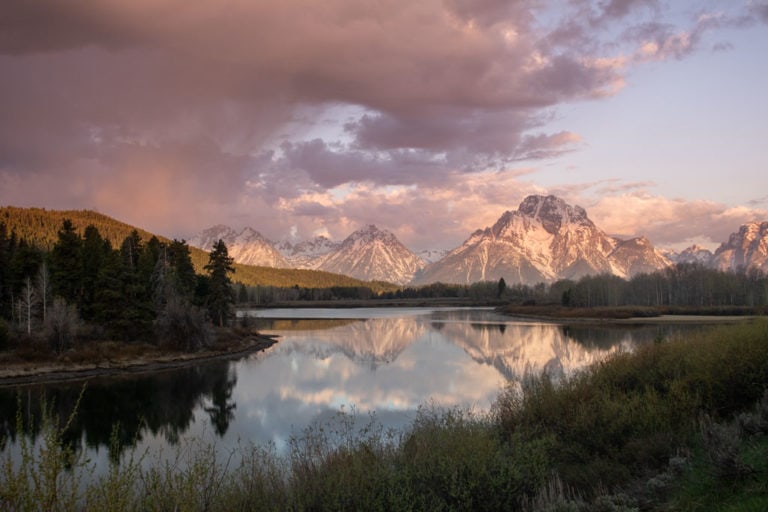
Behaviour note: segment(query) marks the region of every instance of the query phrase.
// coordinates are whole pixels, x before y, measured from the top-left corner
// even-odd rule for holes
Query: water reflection
[[[77,413],[63,441],[75,450],[82,448],[112,447],[110,441],[113,433],[117,435],[117,445],[119,449],[136,441],[141,442],[145,436],[161,437],[167,444],[175,444],[195,420],[194,409],[202,407],[209,417],[210,423],[219,436],[225,435],[234,416],[236,405],[232,399],[233,390],[237,382],[235,371],[226,361],[149,375],[104,379],[93,379],[85,383],[52,384],[45,386],[30,386],[14,389],[0,389],[0,439],[16,440],[16,413],[20,412],[26,429],[33,439],[39,435],[41,426],[41,411],[44,404],[51,415],[60,425],[64,425],[77,406]]]
[[[280,342],[269,350],[243,359],[151,375],[89,381],[73,428],[66,439],[75,448],[95,449],[108,446],[113,424],[120,423],[119,438],[124,445],[138,439],[138,447],[154,449],[209,432],[225,447],[234,447],[239,441],[274,442],[280,450],[294,432],[345,407],[353,406],[363,415],[371,410],[386,427],[399,428],[409,424],[419,406],[430,401],[446,406],[465,405],[487,411],[504,383],[520,381],[530,372],[562,376],[613,354],[670,333],[653,328],[565,326],[536,322],[518,322],[483,309],[436,310],[395,308],[384,310],[271,310],[252,312],[265,332],[281,335]],[[64,418],[71,412],[82,387],[77,384],[0,390],[0,438],[15,440],[15,417],[19,402],[25,416],[39,411],[39,399],[44,395],[57,416]]]

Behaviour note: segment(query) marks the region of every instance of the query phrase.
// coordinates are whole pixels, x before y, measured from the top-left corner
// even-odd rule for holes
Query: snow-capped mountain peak
[[[445,258],[429,265],[417,276],[416,283],[443,282],[469,283],[481,280],[497,280],[503,277],[509,283],[532,284],[560,279],[576,279],[585,275],[609,272],[625,277],[650,268],[662,268],[670,262],[654,249],[647,239],[639,238],[623,242],[608,235],[596,227],[582,207],[570,205],[556,196],[527,196],[520,204],[517,210],[505,212],[492,227],[476,231],[459,247],[450,252]]]
[[[737,232],[731,234],[728,241],[723,243],[715,252],[712,259],[712,265],[716,268],[722,270],[735,270],[741,268],[757,268],[764,271],[768,271],[768,222],[751,222],[741,226]]]
[[[257,231],[249,227],[237,232],[227,225],[217,225],[203,231],[189,241],[190,245],[209,252],[218,240],[223,240],[227,247],[229,255],[238,263],[250,265],[286,268],[290,266],[283,256],[275,249],[270,241]]]
[[[381,280],[404,284],[409,283],[415,272],[424,266],[424,261],[408,249],[389,231],[379,229],[374,225],[369,225],[352,233],[343,241],[336,250],[324,257],[318,268],[325,271],[341,273],[362,279],[373,280]]]
[[[592,224],[588,218],[585,210],[579,206],[573,206],[568,204],[563,200],[553,195],[546,196],[538,195],[534,195],[524,198],[516,212],[541,222],[547,232],[554,234],[560,229],[562,225],[571,223],[578,224],[585,223]]]

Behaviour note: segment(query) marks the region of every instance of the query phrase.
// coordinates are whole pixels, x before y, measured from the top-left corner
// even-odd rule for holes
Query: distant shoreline
[[[441,298],[383,299],[379,298],[361,299],[315,300],[278,301],[267,304],[261,304],[243,303],[235,305],[236,310],[241,311],[245,310],[287,308],[295,309],[318,308],[343,309],[348,308],[377,307],[385,308],[390,307],[496,307],[504,305],[506,301],[496,299],[490,300],[482,299],[443,297]]]
[[[274,336],[255,335],[236,346],[230,346],[223,350],[215,350],[190,353],[161,353],[144,360],[140,357],[116,361],[111,360],[88,364],[78,363],[44,362],[37,366],[26,366],[19,364],[11,364],[0,370],[0,388],[38,384],[47,384],[61,382],[81,381],[99,377],[107,377],[123,375],[132,375],[172,370],[216,361],[240,358],[251,353],[263,351],[278,343]]]
[[[514,319],[561,324],[587,324],[610,325],[642,325],[665,324],[690,324],[694,323],[709,324],[729,324],[753,320],[761,317],[754,315],[730,315],[726,316],[708,315],[662,315],[651,317],[603,318],[597,317],[563,317],[540,315],[516,314],[500,312],[504,315]]]

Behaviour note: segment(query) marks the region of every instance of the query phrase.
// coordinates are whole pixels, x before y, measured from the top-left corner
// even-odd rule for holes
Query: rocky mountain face
[[[401,284],[406,284],[410,282],[415,272],[424,266],[424,261],[403,245],[391,232],[379,229],[372,224],[351,234],[333,251],[324,256],[316,268],[325,271],[343,274],[360,279],[369,280],[381,280]]]
[[[459,247],[451,251],[422,251],[417,254],[409,250],[391,233],[371,225],[354,232],[341,243],[322,236],[298,243],[282,242],[274,245],[256,231],[248,227],[239,232],[221,225],[207,229],[190,241],[191,245],[208,251],[218,239],[224,240],[232,257],[239,263],[274,267],[322,270],[366,280],[381,280],[399,284],[466,283],[503,279],[508,283],[534,284],[562,279],[577,279],[586,275],[609,273],[625,278],[662,269],[676,263],[697,263],[722,270],[756,267],[768,273],[768,222],[745,224],[713,253],[695,245],[679,253],[661,252],[644,237],[623,240],[607,235],[592,222],[583,208],[570,205],[555,196],[534,195],[523,199],[517,210],[505,212],[493,226],[475,232]]]
[[[672,260],[675,263],[698,263],[708,266],[712,263],[713,254],[711,251],[698,245],[694,244],[677,254],[673,255]]]
[[[739,231],[731,234],[728,241],[723,243],[715,252],[711,261],[711,266],[720,270],[737,270],[741,268],[757,268],[768,273],[768,222],[753,222],[741,226]]]
[[[650,273],[666,267],[672,264],[672,261],[661,251],[655,248],[646,237],[638,237],[628,240],[619,242],[614,250],[609,256],[614,274],[624,277],[631,277],[641,273]]]
[[[335,242],[324,236],[318,236],[313,239],[292,244],[286,241],[278,243],[275,247],[289,262],[292,267],[304,269],[318,269],[327,255],[339,249],[341,243]]]
[[[537,195],[525,198],[516,211],[506,211],[492,227],[476,231],[459,247],[450,252],[445,258],[429,265],[415,277],[414,283],[421,284],[437,281],[463,283],[504,278],[506,282],[531,284],[565,278],[574,279],[590,274],[611,273],[624,277],[665,267],[671,263],[644,238],[622,241],[608,235],[595,226],[582,207],[570,205],[558,197]]]
[[[257,266],[264,266],[278,268],[290,268],[291,266],[285,258],[275,248],[272,243],[256,231],[250,228],[244,228],[240,233],[227,226],[219,225],[207,229],[189,241],[188,244],[206,251],[210,251],[215,243],[220,239],[226,244],[230,256],[238,263]]]

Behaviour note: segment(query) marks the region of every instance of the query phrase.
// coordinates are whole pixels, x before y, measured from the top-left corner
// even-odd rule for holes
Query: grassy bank
[[[743,316],[768,316],[768,308],[764,306],[751,307],[745,306],[706,306],[702,307],[684,306],[626,306],[604,307],[569,307],[551,304],[529,305],[509,304],[498,308],[499,312],[513,316],[559,320],[617,320],[653,318],[665,315],[688,316],[724,317]]]
[[[652,343],[631,354],[621,354],[557,384],[543,375],[503,390],[489,415],[458,409],[422,408],[413,423],[403,432],[387,432],[374,420],[360,430],[350,414],[342,414],[330,424],[312,426],[291,440],[287,454],[279,455],[270,447],[245,445],[226,463],[213,445],[202,440],[179,448],[176,462],[152,461],[153,454],[129,454],[105,476],[89,477],[89,462],[61,447],[62,426],[48,418],[41,445],[34,448],[21,436],[23,459],[14,465],[7,458],[0,468],[0,508],[7,510],[378,510],[537,510],[560,511],[716,510],[748,511],[768,509],[768,442],[768,321],[723,327],[691,338]]]

